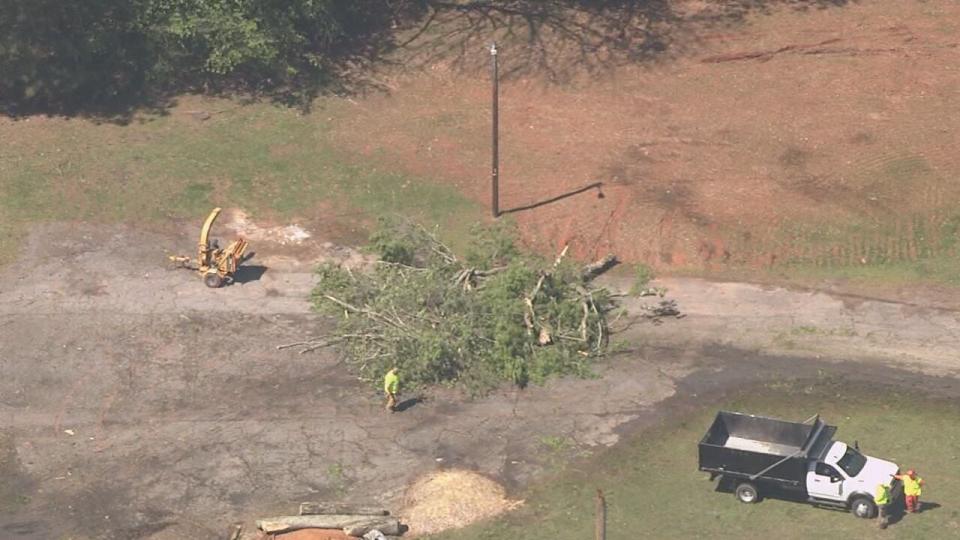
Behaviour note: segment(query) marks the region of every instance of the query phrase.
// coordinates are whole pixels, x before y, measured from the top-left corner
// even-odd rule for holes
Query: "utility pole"
[[[492,214],[494,218],[498,218],[500,214],[499,207],[499,154],[498,127],[499,121],[498,100],[498,52],[495,41],[490,47],[490,51],[492,63],[491,68],[492,92],[492,169],[491,173],[492,189]]]

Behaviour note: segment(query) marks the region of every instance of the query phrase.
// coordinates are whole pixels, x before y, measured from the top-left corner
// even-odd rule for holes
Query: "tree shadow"
[[[238,6],[229,16],[245,18],[233,26],[217,26],[218,21],[202,22],[209,14],[204,3],[132,2],[101,0],[86,2],[61,2],[54,0],[37,0],[29,2],[0,2],[0,114],[16,119],[34,115],[78,117],[125,125],[142,113],[163,114],[174,104],[174,95],[195,94],[273,102],[309,111],[314,99],[323,94],[349,94],[387,87],[377,80],[373,63],[388,65],[385,53],[395,47],[395,37],[403,22],[421,20],[427,0],[333,0],[324,12],[294,1],[288,6]],[[249,53],[260,38],[275,48],[265,57]],[[212,59],[235,56],[243,59],[225,69],[211,64]],[[227,35],[233,30],[241,31],[244,22],[250,22],[250,35]],[[276,28],[263,21],[274,21]]]
[[[329,43],[305,30],[306,44],[291,54],[297,68],[275,73],[249,68],[218,76],[197,66],[164,65],[153,30],[140,27],[136,2],[32,3],[35,18],[57,7],[52,24],[20,25],[18,34],[0,39],[0,65],[5,71],[0,90],[0,113],[15,118],[37,114],[86,117],[125,125],[142,112],[161,114],[175,104],[174,96],[193,93],[274,102],[309,112],[317,96],[339,96],[392,91],[382,75],[398,65],[406,69],[431,69],[439,63],[459,72],[479,72],[489,67],[489,43],[496,39],[502,50],[503,78],[537,77],[550,83],[563,84],[580,75],[598,76],[621,66],[662,62],[695,50],[710,31],[743,23],[750,15],[784,9],[801,11],[845,6],[854,0],[724,0],[690,4],[659,0],[430,0],[345,0],[334,2],[340,15],[346,14],[339,38]],[[122,24],[115,27],[108,23],[119,18]]]
[[[515,207],[502,211],[501,214],[508,214],[520,212],[533,209],[554,203],[573,196],[595,189],[597,190],[597,198],[605,198],[602,189],[603,182],[595,182],[590,184],[554,197],[525,205]]]
[[[552,83],[564,84],[581,75],[596,76],[608,73],[620,66],[663,62],[693,51],[703,42],[703,34],[721,28],[737,26],[753,14],[769,14],[781,8],[800,11],[846,6],[852,0],[730,0],[706,3],[693,7],[666,0],[550,0],[477,1],[462,2],[431,0],[427,2],[429,14],[409,36],[397,44],[409,57],[406,64],[423,68],[446,64],[458,71],[477,72],[487,69],[490,55],[483,53],[495,39],[501,51],[502,77],[506,79],[538,76]]]

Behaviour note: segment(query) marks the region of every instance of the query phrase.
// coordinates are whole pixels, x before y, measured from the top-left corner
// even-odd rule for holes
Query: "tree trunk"
[[[364,529],[367,530],[378,529],[386,535],[398,535],[400,531],[399,521],[395,518],[383,516],[337,515],[318,515],[286,516],[264,519],[256,522],[258,528],[267,533],[282,533],[307,528],[330,529],[342,529],[346,532]]]
[[[582,276],[584,280],[588,281],[607,271],[618,263],[616,256],[612,254],[608,254],[607,256],[597,261],[584,266],[582,270]]]
[[[329,515],[333,514],[365,516],[387,516],[390,514],[388,510],[380,508],[356,506],[328,503],[305,502],[300,504],[300,515]]]

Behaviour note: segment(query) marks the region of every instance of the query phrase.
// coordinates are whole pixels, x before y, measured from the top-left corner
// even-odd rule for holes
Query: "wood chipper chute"
[[[195,261],[187,256],[169,256],[170,260],[181,267],[197,270],[208,287],[217,288],[231,281],[241,262],[248,245],[245,239],[239,238],[230,243],[226,248],[221,248],[216,240],[210,242],[209,237],[211,227],[223,209],[218,207],[213,209],[206,219],[201,230],[198,246],[198,254]]]

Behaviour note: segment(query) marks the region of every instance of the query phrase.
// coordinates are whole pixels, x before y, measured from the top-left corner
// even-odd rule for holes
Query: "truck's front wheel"
[[[759,494],[755,485],[748,482],[743,482],[736,487],[735,494],[738,500],[743,503],[750,504],[757,502],[759,498]]]
[[[877,509],[875,503],[867,497],[856,497],[851,503],[851,511],[856,517],[868,519],[875,517]]]

